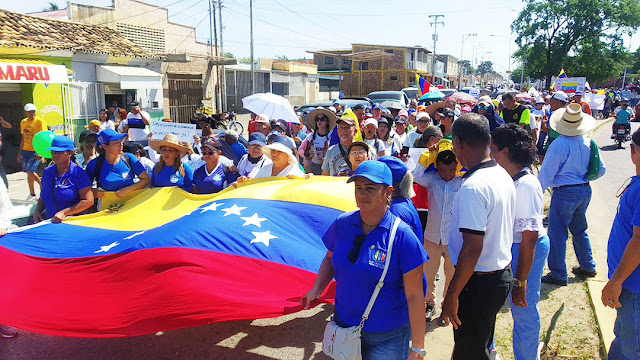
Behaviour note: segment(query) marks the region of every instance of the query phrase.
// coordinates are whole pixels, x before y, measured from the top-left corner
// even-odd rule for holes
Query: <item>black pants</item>
[[[459,303],[458,316],[462,324],[454,332],[455,345],[453,355],[453,360],[472,360],[489,359],[489,347],[493,342],[496,315],[505,302],[511,288],[512,272],[510,266],[503,270],[488,274],[480,274],[474,273],[458,297]]]

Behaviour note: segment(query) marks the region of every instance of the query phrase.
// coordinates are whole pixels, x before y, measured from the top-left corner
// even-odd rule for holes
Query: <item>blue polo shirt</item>
[[[193,186],[198,194],[211,194],[216,193],[224,189],[227,181],[225,171],[225,167],[221,164],[219,162],[215,169],[209,174],[206,169],[206,163],[196,170],[193,176]]]
[[[73,162],[71,162],[69,170],[65,173],[58,177],[55,164],[47,167],[43,172],[42,181],[41,199],[45,206],[46,217],[51,218],[59,211],[74,205],[80,201],[79,191],[86,188],[91,187],[92,183],[85,171],[79,166]]]
[[[396,198],[391,200],[390,209],[391,213],[397,216],[408,225],[413,231],[419,241],[423,242],[423,231],[420,219],[418,214],[416,208],[411,200],[409,199]]]
[[[609,279],[610,279],[621,260],[624,252],[633,235],[633,227],[640,227],[640,176],[634,176],[620,200],[616,216],[612,226],[608,243],[608,251],[607,258]],[[623,283],[622,287],[636,293],[640,293],[640,267],[637,267]],[[638,249],[633,250],[638,252]]]
[[[174,170],[173,166],[164,166],[157,174],[156,171],[158,164],[156,164],[152,173],[151,182],[151,187],[172,187],[174,186],[179,187],[188,192],[192,192],[193,180],[193,171],[187,163],[182,163],[184,170],[184,177],[178,170]]]
[[[629,117],[631,116],[631,112],[628,108],[627,110],[620,110],[617,114],[617,118],[616,123],[619,124],[625,124],[629,123]]]
[[[134,184],[134,177],[130,170],[121,158],[119,158],[117,163],[113,165],[110,164],[105,160],[102,167],[99,172],[99,185],[104,190],[114,192],[120,189]],[[129,153],[125,153],[120,156],[126,156],[129,158],[131,165],[131,170],[138,176],[144,172],[145,172],[144,166],[137,160],[135,156]],[[93,158],[87,165],[86,172],[92,182],[95,180],[95,169],[97,158]]]
[[[335,310],[340,320],[348,326],[356,326],[360,323],[362,316],[384,268],[390,232],[396,217],[388,210],[378,226],[367,235],[360,249],[359,256],[354,265],[346,258],[353,247],[353,241],[357,235],[363,235],[359,211],[341,214],[329,228],[323,237],[323,241],[328,250],[333,252],[332,261],[336,283]],[[389,268],[381,290],[368,319],[364,325],[364,331],[373,332],[381,332],[395,329],[409,322],[408,307],[403,284],[403,275],[421,266],[427,261],[428,257],[421,243],[407,224],[401,222],[396,233]]]

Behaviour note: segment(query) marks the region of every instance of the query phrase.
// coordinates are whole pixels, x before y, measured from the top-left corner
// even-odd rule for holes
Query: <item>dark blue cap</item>
[[[380,104],[376,103],[375,102],[372,108],[372,110],[377,109],[378,109],[382,110],[382,106]]]
[[[359,177],[365,178],[376,184],[383,184],[388,186],[392,186],[392,181],[393,179],[391,171],[387,165],[381,162],[373,160],[369,160],[362,163],[357,167],[355,174],[348,179],[348,183],[353,181]]]
[[[74,151],[75,149],[75,145],[73,140],[65,136],[56,136],[53,140],[51,146],[45,150],[48,151],[61,152],[68,151]]]
[[[392,176],[393,183],[400,183],[405,175],[409,170],[407,166],[399,159],[395,157],[389,156],[383,156],[378,159],[378,161],[383,163],[390,169]]]
[[[251,145],[258,144],[262,146],[266,146],[266,138],[263,133],[258,132],[254,132],[249,135],[249,139],[248,144]]]
[[[123,139],[123,138],[127,136],[127,134],[121,134],[111,129],[106,129],[99,132],[97,137],[97,141],[98,145],[102,145],[106,144],[110,141],[119,141]]]

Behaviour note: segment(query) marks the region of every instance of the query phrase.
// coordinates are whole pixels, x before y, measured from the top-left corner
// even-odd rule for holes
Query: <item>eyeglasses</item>
[[[251,144],[250,146],[249,144],[249,149],[252,149],[257,150],[262,148],[262,146],[258,144]]]
[[[353,265],[357,261],[361,247],[364,242],[366,235],[362,234],[358,235],[356,235],[353,241],[353,244],[354,248],[352,248],[349,252],[347,256],[347,258]]]
[[[367,152],[365,151],[352,151],[348,154],[351,156],[358,157],[363,157],[367,155]]]
[[[489,106],[478,106],[478,109],[481,110],[489,110]]]
[[[211,152],[202,151],[202,155],[205,156],[212,155],[215,153]]]
[[[326,122],[328,119],[325,117],[316,117],[316,122]]]

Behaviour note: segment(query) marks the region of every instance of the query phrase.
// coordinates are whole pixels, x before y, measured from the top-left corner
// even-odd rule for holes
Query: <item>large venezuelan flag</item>
[[[142,191],[114,211],[71,218],[61,224],[42,223],[10,233],[0,240],[0,323],[43,334],[77,337],[111,337],[134,336],[225,321],[273,317],[299,310],[299,298],[310,289],[326,251],[320,237],[339,214],[356,209],[352,184],[346,184],[346,178],[313,177],[309,180],[298,179],[290,180],[250,181],[239,187],[210,196],[189,194],[178,189],[163,188]],[[333,284],[321,300],[331,303],[334,292]]]

